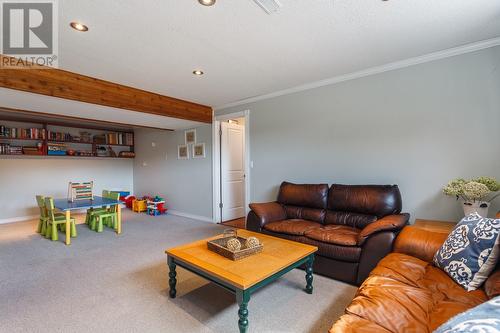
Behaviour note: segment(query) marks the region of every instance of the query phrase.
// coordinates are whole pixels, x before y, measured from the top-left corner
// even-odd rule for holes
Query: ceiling
[[[59,0],[60,49],[59,68],[215,107],[241,100],[421,55],[500,36],[500,0],[417,0],[280,0],[283,5],[278,13],[268,15],[251,0],[217,0],[215,7],[200,6],[197,0],[89,0],[83,1]],[[86,23],[90,29],[86,34],[69,28],[69,22],[77,20]],[[191,74],[194,69],[203,69],[206,74],[200,78]]]

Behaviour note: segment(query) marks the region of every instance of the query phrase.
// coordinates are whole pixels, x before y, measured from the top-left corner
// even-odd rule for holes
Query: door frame
[[[250,158],[250,132],[249,128],[250,122],[250,110],[246,110],[227,114],[215,116],[212,123],[212,137],[213,147],[212,151],[213,173],[212,177],[213,195],[213,220],[215,223],[219,223],[221,219],[220,208],[219,206],[221,193],[220,188],[220,141],[219,130],[221,121],[225,121],[236,118],[245,118],[245,165],[244,169],[245,175],[245,194],[244,198],[245,216],[249,211],[248,203],[249,205],[251,191],[250,190],[250,167],[251,163]]]

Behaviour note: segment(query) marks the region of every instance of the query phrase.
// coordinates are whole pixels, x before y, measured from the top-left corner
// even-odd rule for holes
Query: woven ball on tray
[[[251,248],[259,246],[260,242],[256,237],[250,237],[246,240],[245,244],[247,248]]]
[[[241,249],[241,245],[240,241],[236,238],[232,238],[227,241],[226,246],[228,249],[234,252],[239,250]]]

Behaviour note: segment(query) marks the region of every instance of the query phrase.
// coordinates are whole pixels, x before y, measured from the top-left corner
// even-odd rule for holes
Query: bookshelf
[[[111,129],[99,126],[90,127],[59,123],[41,122],[33,120],[16,120],[0,118],[0,157],[5,158],[23,156],[30,156],[43,158],[54,157],[64,158],[68,157],[85,158],[134,158],[134,133],[131,131]]]

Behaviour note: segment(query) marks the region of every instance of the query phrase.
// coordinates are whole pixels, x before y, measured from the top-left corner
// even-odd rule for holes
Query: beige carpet
[[[100,234],[91,231],[84,225],[78,225],[78,236],[69,248],[62,243],[62,233],[59,242],[52,242],[42,238],[34,232],[35,222],[28,222],[0,225],[0,332],[227,332],[237,332],[237,306],[232,294],[184,270],[179,267],[178,297],[174,300],[168,299],[168,279],[164,252],[166,248],[220,233],[225,227],[174,216],[151,217],[124,211],[124,233],[119,237],[109,229]],[[305,280],[303,271],[297,269],[289,273],[276,282],[254,294],[249,303],[250,332],[325,332],[342,312],[354,295],[356,288],[334,280],[315,275],[313,296],[302,291]]]

